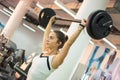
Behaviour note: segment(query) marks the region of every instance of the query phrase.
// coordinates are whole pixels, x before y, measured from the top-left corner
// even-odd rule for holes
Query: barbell
[[[87,25],[89,26],[85,27],[88,29],[86,29],[88,34],[90,34],[88,35],[94,39],[97,39],[98,40],[108,36],[110,33],[112,29],[113,25],[113,21],[111,17],[106,11],[102,10],[97,10],[93,12],[88,16],[88,21]],[[41,10],[39,14],[39,23],[42,27],[46,28],[47,25],[51,17],[56,15],[55,11],[53,9],[49,8],[45,8]],[[68,21],[73,22],[81,23],[81,20],[74,19],[70,19],[60,18],[56,17],[56,20]]]

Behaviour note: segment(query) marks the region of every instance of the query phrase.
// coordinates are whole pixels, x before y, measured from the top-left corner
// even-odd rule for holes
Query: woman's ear
[[[62,42],[58,42],[58,45],[61,46]]]
[[[60,40],[58,43],[57,41],[58,47],[58,48],[62,48],[62,42]]]

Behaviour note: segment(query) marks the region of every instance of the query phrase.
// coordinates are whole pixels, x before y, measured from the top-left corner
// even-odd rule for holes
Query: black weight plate
[[[55,11],[53,9],[49,8],[45,8],[41,10],[39,16],[39,23],[42,27],[46,28],[47,25],[51,17],[56,15]]]
[[[95,14],[91,23],[91,28],[92,26],[91,30],[92,28],[92,32],[96,40],[97,39],[101,39],[109,35],[111,30],[110,26],[114,24],[113,23],[112,19],[108,13],[104,11],[99,11],[96,15]]]
[[[98,10],[90,14],[90,16],[88,18],[88,24],[87,31],[90,36],[94,39],[101,39],[107,36],[108,35],[109,35],[111,28],[110,30],[110,25],[112,25],[112,19],[108,13],[102,10]]]
[[[87,26],[88,24],[87,28],[87,32],[91,38],[96,39],[93,33],[92,34],[92,29],[91,24],[94,17],[99,11],[99,10],[92,12],[88,17],[88,22]]]

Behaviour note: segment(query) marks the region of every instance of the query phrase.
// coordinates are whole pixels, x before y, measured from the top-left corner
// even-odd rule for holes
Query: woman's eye
[[[50,35],[50,39],[53,39],[52,35],[51,37]]]

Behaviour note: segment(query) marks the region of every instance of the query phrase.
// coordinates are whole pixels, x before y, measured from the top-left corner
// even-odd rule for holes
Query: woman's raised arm
[[[46,47],[45,42],[46,44],[46,39],[47,39],[51,30],[51,28],[54,21],[55,23],[55,16],[51,17],[51,19],[49,21],[44,33],[43,40],[42,44],[43,42],[42,47],[42,51],[45,51]]]
[[[83,30],[83,26],[80,25],[78,28],[66,42],[60,52],[60,53],[55,56],[54,56],[52,65],[54,69],[55,68],[56,68],[63,63],[64,60],[67,55],[69,50],[71,46],[75,41],[79,35],[82,30]],[[85,24],[85,23],[84,22],[84,24]]]

